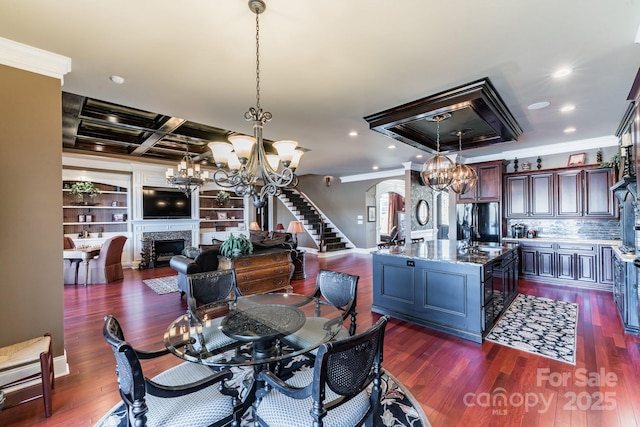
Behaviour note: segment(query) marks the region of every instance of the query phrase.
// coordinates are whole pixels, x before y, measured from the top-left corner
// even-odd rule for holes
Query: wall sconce
[[[333,178],[332,176],[326,176],[324,177],[326,186],[329,187],[331,186],[331,182]]]

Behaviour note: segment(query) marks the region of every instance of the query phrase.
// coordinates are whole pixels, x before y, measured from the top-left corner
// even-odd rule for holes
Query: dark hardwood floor
[[[640,419],[640,340],[623,332],[611,295],[607,293],[522,282],[519,292],[579,303],[579,318],[577,344],[577,364],[573,366],[487,342],[480,345],[398,320],[392,320],[387,328],[383,366],[404,384],[421,403],[433,426],[639,426]],[[65,286],[65,342],[70,374],[57,378],[53,398],[53,417],[45,419],[41,398],[0,412],[0,426],[91,426],[119,400],[112,353],[102,337],[103,316],[108,313],[115,315],[123,325],[127,339],[136,347],[149,349],[162,346],[162,335],[167,325],[187,308],[177,293],[159,296],[142,283],[142,279],[172,275],[174,271],[168,267],[150,270],[126,270],[123,282],[86,287]],[[360,276],[358,295],[358,330],[363,330],[379,317],[371,312],[371,260],[369,255],[345,255],[317,260],[316,256],[308,256],[306,262],[308,279],[293,282],[295,292],[311,292],[318,267],[350,272]],[[170,355],[159,359],[144,361],[145,374],[151,377],[181,361]],[[32,389],[9,396],[10,401]]]

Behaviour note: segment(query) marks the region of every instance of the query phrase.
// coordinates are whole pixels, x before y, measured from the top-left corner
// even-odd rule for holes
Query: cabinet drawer
[[[543,249],[549,250],[549,249],[553,250],[555,244],[552,242],[540,242],[532,243],[526,242],[528,243],[521,243],[521,248],[525,250],[545,250]]]
[[[591,244],[586,244],[566,243],[558,243],[558,250],[571,251],[595,251],[596,247],[595,245]]]
[[[279,289],[290,288],[290,281],[288,273],[287,275],[273,276],[268,279],[252,280],[238,283],[238,289],[242,295],[246,295],[271,292]]]
[[[242,269],[240,270],[236,269],[236,273],[238,284],[249,281],[266,279],[277,276],[285,276],[289,277],[293,268],[292,264],[288,263],[275,266],[260,268],[262,269]]]

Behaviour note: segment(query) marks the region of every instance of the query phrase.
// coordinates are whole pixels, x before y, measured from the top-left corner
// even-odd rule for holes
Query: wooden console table
[[[233,258],[228,258],[223,256],[219,256],[218,270],[234,268],[236,272],[238,289],[242,295],[266,293],[281,290],[293,291],[290,283],[292,274],[294,267],[291,258],[291,251],[283,249],[274,249],[258,252],[250,255]]]

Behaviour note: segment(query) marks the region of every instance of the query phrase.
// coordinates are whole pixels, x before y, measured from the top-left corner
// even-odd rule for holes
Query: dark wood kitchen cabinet
[[[595,169],[586,169],[583,171],[584,177],[584,183],[585,189],[584,194],[585,198],[584,203],[584,215],[590,217],[598,217],[611,218],[617,216],[617,200],[610,188],[613,183],[612,170],[609,168],[597,168]]]
[[[612,182],[612,173],[611,168],[599,168],[591,166],[582,168],[560,169],[551,171],[509,174],[504,177],[504,215],[508,218],[571,218],[612,219],[618,217],[618,208],[616,199],[610,189]]]
[[[613,263],[614,251],[612,245],[606,244],[564,241],[554,242],[544,239],[524,239],[514,240],[504,238],[504,242],[518,242],[520,246],[520,273],[529,280],[552,284],[556,284],[611,291],[614,280],[614,267]]]
[[[485,163],[469,164],[477,173],[478,179],[476,186],[466,193],[456,196],[457,203],[486,202],[499,202],[501,198],[502,188],[502,178],[505,166],[504,161],[500,160]]]
[[[588,245],[559,243],[557,253],[557,279],[578,280],[584,282],[597,282],[597,254],[595,245]]]
[[[567,170],[569,171],[557,172],[556,177],[558,192],[557,198],[558,198],[557,210],[556,215],[559,217],[567,216],[572,217],[582,216],[583,211],[582,206],[582,170]]]
[[[610,188],[613,183],[611,168],[592,168],[579,170],[560,172],[556,173],[558,193],[558,202],[557,217],[566,217],[612,218],[617,217],[617,207],[615,198]]]
[[[537,173],[533,174],[522,174],[505,177],[505,216],[509,218],[534,217],[541,218],[554,217],[554,181],[552,173]]]
[[[540,242],[538,243],[522,243],[520,247],[521,253],[521,273],[524,275],[544,277],[555,277],[555,251],[553,243],[545,242]]]
[[[613,298],[617,308],[626,333],[637,335],[640,331],[639,306],[639,296],[638,291],[636,267],[632,259],[624,259],[616,252],[614,261],[615,263],[615,280],[613,288]]]
[[[605,284],[613,284],[615,279],[614,270],[614,260],[615,256],[613,247],[609,245],[599,245],[599,263],[598,272],[599,282]]]

